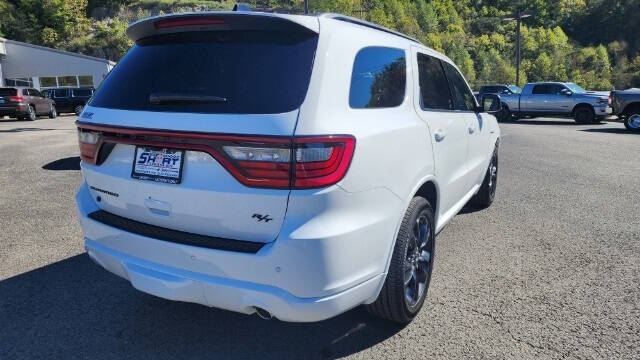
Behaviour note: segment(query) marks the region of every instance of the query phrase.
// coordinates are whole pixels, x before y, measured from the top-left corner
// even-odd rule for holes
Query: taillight
[[[8,98],[9,102],[23,103],[24,99],[22,96],[9,96]]]
[[[250,187],[290,189],[304,189],[324,187],[332,185],[343,179],[350,165],[355,147],[355,138],[351,136],[303,136],[299,137],[230,135],[122,128],[84,124],[78,124],[78,137],[82,160],[97,165],[101,146],[105,144],[119,143],[132,145],[179,149],[206,152],[214,158],[241,183]]]
[[[231,166],[225,166],[239,181],[246,185],[255,187],[286,188],[301,189],[323,187],[337,183],[345,176],[351,161],[355,145],[354,137],[338,136],[324,136],[320,137],[295,137],[289,146],[267,147],[268,144],[260,144],[224,145],[222,148]]]
[[[213,17],[195,16],[197,17],[184,17],[172,18],[160,20],[155,22],[154,25],[156,29],[162,29],[178,27],[195,26],[220,25],[226,24],[226,21],[222,19]]]
[[[101,134],[98,132],[86,131],[79,129],[78,133],[78,137],[81,159],[89,163],[95,164],[97,161],[97,157],[98,153],[101,143]]]
[[[294,188],[307,188],[322,187],[334,184],[341,180],[345,175],[349,167],[352,157],[355,145],[355,141],[354,137],[334,136],[326,137],[300,137],[295,139],[295,155]]]
[[[611,95],[609,95],[609,100],[608,102],[610,106],[613,104],[613,96]]]

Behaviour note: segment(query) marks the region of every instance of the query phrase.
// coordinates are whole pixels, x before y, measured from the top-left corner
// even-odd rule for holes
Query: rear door
[[[53,97],[53,99],[56,104],[58,111],[67,111],[71,110],[69,95],[69,89],[56,89],[52,91]]]
[[[188,32],[146,37],[139,41],[110,73],[85,109],[81,122],[92,126],[111,127],[104,133],[116,144],[100,165],[82,162],[83,173],[91,191],[103,200],[96,204],[104,210],[127,218],[162,227],[200,234],[240,240],[270,242],[276,238],[284,218],[289,192],[289,170],[285,170],[291,161],[290,143],[296,124],[299,109],[306,95],[319,35],[305,28],[295,27],[286,31],[237,30]],[[181,177],[159,182],[156,175],[143,176],[152,166],[148,159],[182,157],[182,163],[175,170]],[[246,184],[241,181],[239,173],[250,173],[264,180]]]
[[[468,123],[467,114],[455,110],[454,102],[441,60],[434,56],[413,48],[413,67],[418,70],[418,76],[416,88],[421,90],[416,98],[416,110],[419,116],[427,123],[430,133],[425,135],[430,137],[433,148],[436,173],[440,188],[440,214],[444,214],[453,208],[467,192],[468,174],[467,158],[468,146]]]

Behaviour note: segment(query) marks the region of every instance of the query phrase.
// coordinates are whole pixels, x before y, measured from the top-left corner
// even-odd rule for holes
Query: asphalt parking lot
[[[81,179],[73,116],[40,119],[34,122],[0,120],[0,278],[0,359],[41,358],[260,358],[264,359],[353,357],[358,358],[640,358],[640,135],[628,133],[621,124],[575,125],[571,120],[538,119],[500,125],[503,133],[497,199],[489,210],[465,209],[437,238],[436,268],[424,309],[411,325],[401,327],[371,318],[360,308],[333,319],[313,324],[293,324],[269,321],[192,304],[171,302],[138,292],[126,282],[94,265],[84,253],[73,197]]]

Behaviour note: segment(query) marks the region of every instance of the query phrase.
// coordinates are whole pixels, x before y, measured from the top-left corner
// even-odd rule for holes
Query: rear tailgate
[[[215,16],[226,24],[223,29],[194,27],[192,22],[186,21],[188,31],[179,31],[180,27],[154,33],[147,23],[134,25],[127,33],[147,31],[104,81],[77,122],[84,132],[100,133],[100,151],[91,159],[91,150],[81,143],[83,174],[100,209],[132,220],[180,231],[238,240],[269,242],[276,238],[284,218],[289,192],[289,153],[279,152],[281,148],[290,148],[300,106],[305,99],[317,43],[317,33],[284,19],[276,18],[247,30],[233,28],[228,17]],[[174,184],[155,177],[142,179],[134,175],[135,165],[150,156],[175,155],[175,149],[182,155],[181,177]],[[246,172],[264,175],[265,181],[248,180],[242,176]],[[238,163],[249,168],[237,171]]]

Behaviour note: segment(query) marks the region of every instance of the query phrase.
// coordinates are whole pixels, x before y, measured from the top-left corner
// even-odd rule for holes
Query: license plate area
[[[136,146],[135,150],[134,163],[133,162],[131,177],[137,179],[172,184],[181,184],[185,152],[182,150],[141,146]]]

